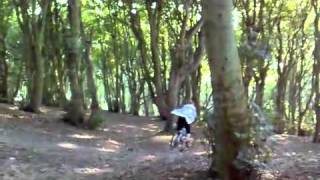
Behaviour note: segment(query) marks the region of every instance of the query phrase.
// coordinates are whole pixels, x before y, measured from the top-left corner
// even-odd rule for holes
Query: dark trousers
[[[190,134],[191,129],[190,131],[190,125],[186,122],[185,118],[181,117],[178,117],[177,124],[177,131],[179,131],[183,128],[185,128],[188,135],[189,134]]]

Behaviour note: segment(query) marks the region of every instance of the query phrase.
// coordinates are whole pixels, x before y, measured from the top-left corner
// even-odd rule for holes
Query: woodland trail
[[[0,179],[19,179],[23,180],[32,179],[142,179],[179,179],[182,177],[188,178],[190,174],[199,171],[203,171],[208,167],[208,162],[204,146],[199,141],[194,143],[194,147],[185,152],[181,152],[170,150],[168,143],[172,135],[165,135],[157,133],[162,129],[163,122],[141,117],[137,117],[126,115],[122,115],[103,112],[106,119],[104,126],[100,130],[92,131],[84,130],[69,126],[59,121],[63,112],[53,109],[43,109],[44,113],[40,115],[34,115],[16,110],[14,106],[10,106],[1,104],[0,109]]]
[[[102,112],[107,121],[101,129],[93,131],[81,129],[66,125],[59,120],[64,113],[58,109],[50,108],[42,108],[43,114],[35,115],[17,110],[15,106],[0,104],[0,179],[7,180],[26,180],[59,179],[63,180],[106,179],[161,180],[190,179],[205,179],[205,172],[209,166],[209,160],[207,154],[207,148],[202,141],[202,132],[199,127],[194,130],[195,143],[192,148],[185,152],[180,152],[170,149],[168,144],[172,135],[159,134],[164,122],[148,118]],[[308,138],[285,135],[275,135],[268,139],[268,145],[274,152],[262,179],[294,179],[298,180],[313,179],[320,179],[320,145],[312,144]]]

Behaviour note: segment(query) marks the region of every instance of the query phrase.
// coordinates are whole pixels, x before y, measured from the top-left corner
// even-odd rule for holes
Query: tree
[[[204,25],[206,40],[207,52],[211,71],[212,85],[214,92],[214,96],[213,100],[215,105],[213,118],[209,120],[208,125],[210,130],[214,132],[214,138],[216,143],[214,160],[211,171],[217,171],[219,176],[223,179],[229,180],[234,179],[246,179],[237,165],[236,161],[240,151],[248,145],[249,127],[248,110],[248,106],[242,79],[241,67],[232,25],[232,14],[231,14],[233,6],[231,0],[227,0],[223,1],[219,0],[204,0],[203,3]]]
[[[7,50],[5,40],[9,26],[9,22],[10,12],[9,2],[4,0],[1,0],[0,3],[0,102],[8,102],[8,73],[7,54]]]
[[[29,89],[30,101],[28,105],[24,109],[31,112],[39,112],[42,101],[44,81],[44,59],[42,54],[44,43],[44,33],[46,24],[48,8],[51,1],[44,0],[40,1],[32,0],[33,1],[18,0],[14,0],[17,16],[18,22],[22,31],[23,35],[24,50],[28,72],[31,79]],[[41,12],[37,14],[36,9],[40,8]]]
[[[92,61],[92,39],[93,33],[92,31],[87,35],[86,35],[83,33],[85,37],[83,37],[84,41],[85,50],[84,61],[86,66],[87,74],[87,83],[89,91],[91,98],[91,109],[94,110],[100,109],[100,108],[97,95],[97,89],[94,77],[94,67]]]
[[[315,93],[314,108],[316,119],[315,131],[314,133],[313,142],[319,143],[320,141],[320,31],[319,27],[320,23],[319,24],[320,18],[320,12],[319,5],[317,0],[312,0],[312,4],[315,14],[314,27],[315,47],[313,52],[314,58],[314,66],[313,73],[314,83],[313,81],[314,88],[313,86]]]
[[[79,69],[79,64],[81,59],[80,50],[81,46],[80,29],[80,24],[81,20],[80,12],[81,0],[68,0],[68,17],[70,28],[66,36],[66,55],[67,57],[66,62],[68,70],[68,74],[70,83],[71,94],[72,94],[70,102],[70,106],[68,107],[68,111],[64,119],[66,121],[72,124],[76,125],[80,125],[84,123],[84,110],[83,106],[84,102],[81,92],[80,86],[80,82],[78,77]]]
[[[183,2],[184,10],[176,20],[178,21],[177,26],[178,31],[173,30],[176,36],[173,43],[174,45],[170,50],[170,69],[166,69],[165,57],[161,57],[161,53],[166,53],[160,51],[160,47],[161,43],[160,39],[160,35],[162,27],[161,15],[163,14],[164,6],[166,5],[171,8],[170,3],[165,4],[163,1],[152,1],[146,0],[144,5],[147,13],[147,21],[150,30],[149,34],[150,38],[151,61],[149,61],[148,52],[147,54],[148,47],[147,38],[141,26],[141,13],[133,7],[133,1],[127,1],[130,8],[129,9],[131,28],[137,40],[143,64],[144,75],[152,97],[159,111],[161,118],[166,120],[164,131],[172,131],[172,118],[170,115],[170,111],[178,105],[179,93],[184,82],[191,74],[192,72],[197,70],[200,64],[203,54],[204,49],[203,44],[203,38],[200,32],[203,23],[202,19],[192,23],[188,23],[194,10],[194,7],[197,7],[197,2],[189,0]],[[166,80],[166,73],[169,73],[168,84]],[[176,8],[178,7],[179,3],[176,3]],[[147,64],[151,64],[150,68]],[[153,76],[149,75],[153,72]],[[192,40],[197,39],[196,42]]]

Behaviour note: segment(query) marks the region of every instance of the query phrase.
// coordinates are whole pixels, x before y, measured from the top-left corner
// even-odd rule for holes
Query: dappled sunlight
[[[122,133],[123,131],[119,129],[115,129],[110,132],[114,133]]]
[[[68,137],[79,139],[97,139],[98,137],[92,135],[86,134],[75,134],[71,135],[68,135]]]
[[[60,147],[67,149],[77,149],[80,147],[78,145],[66,142],[64,142],[56,144]]]
[[[197,151],[199,152],[195,152],[192,154],[199,156],[207,155],[207,152],[205,151]]]
[[[48,108],[40,108],[40,111],[43,113],[49,113],[47,112],[53,111]]]
[[[96,149],[99,151],[102,152],[114,153],[119,151],[119,150],[124,144],[115,140],[111,139],[107,139],[109,140],[106,140],[102,147]]]
[[[138,161],[154,161],[158,159],[157,156],[149,154],[138,158]]]
[[[13,110],[18,110],[20,109],[16,106],[9,106],[8,109]]]
[[[113,173],[114,171],[114,169],[110,167],[110,165],[106,164],[108,165],[104,165],[106,166],[101,168],[93,167],[77,168],[74,169],[74,172],[79,174],[88,175],[100,175],[106,173]]]
[[[123,145],[123,143],[121,143],[115,140],[109,139],[105,142],[110,143],[114,145],[119,146]]]
[[[145,128],[140,128],[145,131],[155,132],[156,130],[157,129]]]
[[[148,128],[157,129],[159,128],[157,125],[153,124],[148,124],[147,126]]]
[[[136,128],[138,127],[134,125],[122,124],[118,124],[120,125],[115,125],[117,126],[127,128]]]
[[[101,148],[97,148],[98,151],[103,152],[114,153],[118,151],[120,149],[118,148],[113,149],[109,148],[103,148],[105,147]]]
[[[13,118],[13,116],[8,114],[0,114],[0,121],[1,119],[2,118]]]
[[[156,136],[152,138],[152,141],[157,142],[169,142],[171,140],[172,136],[168,135],[164,136],[166,135],[161,135],[163,136]]]

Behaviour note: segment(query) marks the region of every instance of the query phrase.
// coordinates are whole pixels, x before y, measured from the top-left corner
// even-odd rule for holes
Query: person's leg
[[[191,132],[191,126],[187,123],[185,123],[185,126],[187,134],[190,134]]]
[[[178,117],[177,124],[177,131],[180,131],[184,126],[184,118],[180,117]]]
[[[186,145],[187,147],[191,147],[192,141],[193,141],[191,137],[191,133],[190,135],[191,131],[191,128],[190,123],[189,125],[185,119],[184,117],[183,119],[183,126],[186,130],[187,135],[186,136]]]
[[[186,133],[189,134],[190,134],[190,126],[185,119],[186,118],[182,118],[182,124],[185,129],[186,129]]]

